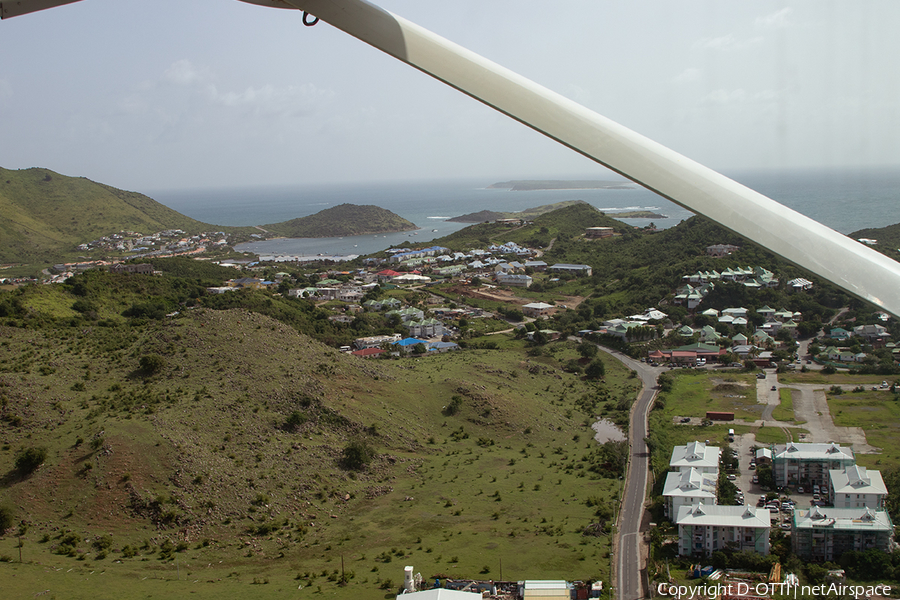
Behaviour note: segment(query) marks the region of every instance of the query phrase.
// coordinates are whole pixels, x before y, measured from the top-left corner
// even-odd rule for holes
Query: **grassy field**
[[[836,425],[861,428],[865,431],[867,442],[871,445],[881,449],[880,454],[857,454],[858,463],[871,468],[883,468],[900,466],[900,448],[895,443],[900,433],[900,404],[897,396],[885,390],[853,392],[848,390],[840,394],[826,393],[829,409]]]
[[[780,387],[779,392],[780,404],[773,410],[773,417],[776,421],[802,423],[796,420],[793,408],[793,395],[795,391],[785,387]]]
[[[664,414],[674,417],[681,416],[704,418],[707,411],[719,411],[734,412],[737,419],[756,420],[760,418],[764,406],[757,404],[755,379],[752,374],[733,372],[725,374],[713,373],[702,370],[676,369],[668,372],[674,377],[674,389],[666,395]],[[677,400],[671,402],[667,399]]]
[[[790,441],[798,441],[800,435],[809,433],[808,430],[800,428],[789,428],[783,429],[779,427],[768,426],[752,428],[752,433],[754,433],[757,443],[761,445],[776,444],[784,444]]]
[[[591,423],[601,414],[622,423],[640,384],[622,365],[607,358],[605,380],[593,383],[562,368],[578,356],[574,343],[550,343],[537,355],[505,333],[488,337],[504,350],[472,350],[398,361],[365,361],[328,349],[269,318],[240,310],[218,311],[199,309],[156,324],[79,329],[4,329],[0,350],[3,446],[0,452],[0,506],[12,506],[16,525],[0,543],[0,568],[6,597],[31,597],[48,589],[47,597],[138,598],[191,593],[199,597],[279,597],[291,590],[337,598],[392,597],[408,563],[425,577],[521,578],[609,579],[610,529],[622,481],[599,476]],[[29,477],[17,472],[13,462],[19,449],[44,446],[48,460]],[[354,439],[364,443],[374,455],[364,469],[342,468],[342,453]],[[142,370],[138,360],[149,353],[162,357],[163,367],[153,374]],[[22,521],[24,564],[18,564],[17,529]],[[297,412],[297,427],[285,424]]]
[[[880,385],[883,380],[887,379],[890,384],[896,377],[873,375],[852,374],[847,372],[840,371],[833,374],[826,374],[821,371],[817,370],[804,373],[799,371],[789,371],[778,374],[779,382],[783,384],[797,383],[812,384],[852,386],[856,386],[860,385],[865,386]]]

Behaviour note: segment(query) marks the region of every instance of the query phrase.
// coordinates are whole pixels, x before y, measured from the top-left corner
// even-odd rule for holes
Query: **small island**
[[[417,230],[418,226],[388,210],[372,205],[341,204],[321,211],[315,214],[279,223],[263,225],[260,227],[269,235],[292,238],[311,238],[349,236],[399,232]]]

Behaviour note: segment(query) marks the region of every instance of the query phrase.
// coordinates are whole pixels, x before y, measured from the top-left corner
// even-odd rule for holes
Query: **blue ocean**
[[[691,216],[690,212],[633,183],[626,189],[601,189],[515,191],[487,187],[495,181],[458,179],[451,181],[425,181],[361,184],[339,184],[312,186],[177,190],[160,190],[148,193],[152,198],[181,213],[204,222],[232,226],[263,225],[309,215],[342,203],[375,205],[389,210],[415,223],[421,229],[411,232],[338,238],[281,239],[241,244],[238,250],[269,255],[361,255],[379,251],[406,241],[418,244],[449,234],[469,224],[447,222],[448,218],[483,210],[514,211],[567,200],[582,200],[614,217],[617,213],[639,209],[650,210],[667,218],[651,220],[659,228],[668,228]],[[726,173],[731,178],[842,233],[849,233],[865,228],[886,226],[900,222],[900,168],[858,170],[809,170]],[[649,225],[650,219],[621,219],[627,223],[639,226]],[[594,176],[576,178],[615,180],[615,175]]]

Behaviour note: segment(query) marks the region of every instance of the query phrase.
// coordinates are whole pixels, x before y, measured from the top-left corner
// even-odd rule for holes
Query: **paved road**
[[[651,404],[657,392],[656,378],[662,370],[634,360],[618,352],[600,348],[636,372],[643,382],[643,390],[632,409],[629,439],[631,453],[621,508],[618,520],[618,534],[616,564],[616,584],[618,592],[618,600],[636,600],[649,597],[645,588],[646,572],[645,555],[647,550],[641,526],[644,518],[646,491],[649,475],[649,452],[645,442],[648,432],[647,419]]]

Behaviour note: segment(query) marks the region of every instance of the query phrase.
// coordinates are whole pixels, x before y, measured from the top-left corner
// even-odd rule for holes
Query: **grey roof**
[[[682,472],[668,472],[664,486],[663,496],[672,496],[696,498],[705,497],[711,498],[714,505],[716,494],[716,479],[713,477],[705,477],[696,468],[691,468]]]
[[[889,516],[885,511],[868,508],[825,508],[814,506],[807,510],[795,510],[793,517],[793,527],[801,529],[821,528],[849,530],[893,531],[893,526]]]
[[[746,506],[706,505],[701,503],[689,506],[683,506],[679,508],[676,518],[676,522],[679,526],[686,525],[721,526],[736,527],[771,528],[769,509]]]
[[[674,446],[670,461],[670,466],[675,468],[690,467],[718,468],[719,460],[721,449],[717,447],[708,446],[703,442],[696,441],[683,446]]]
[[[774,460],[784,459],[811,460],[848,460],[855,461],[854,455],[851,449],[842,447],[838,444],[834,443],[802,443],[792,442],[785,445],[776,446]]]
[[[858,465],[850,465],[841,470],[829,470],[830,477],[835,494],[842,493],[867,494],[879,494],[886,495],[888,491],[879,470],[870,470]]]

